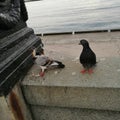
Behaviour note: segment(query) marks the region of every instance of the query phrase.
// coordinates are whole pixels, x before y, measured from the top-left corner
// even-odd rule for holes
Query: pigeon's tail
[[[55,60],[53,61],[56,62],[58,65],[57,64],[58,68],[64,68],[65,66],[62,62]]]
[[[60,68],[64,68],[66,66],[63,64],[59,64],[58,67]]]

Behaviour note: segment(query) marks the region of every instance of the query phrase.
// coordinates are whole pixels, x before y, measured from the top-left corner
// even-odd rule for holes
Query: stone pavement
[[[120,111],[120,32],[113,32],[107,33],[93,33],[70,35],[59,35],[43,36],[42,40],[45,46],[44,47],[46,55],[52,58],[63,62],[67,66],[63,69],[59,69],[51,70],[46,71],[45,76],[42,78],[38,75],[40,68],[36,63],[28,73],[22,83],[23,91],[26,99],[29,104],[32,105],[32,109],[39,119],[39,110],[42,111],[41,106],[46,106],[46,109],[49,110],[49,107],[60,107],[55,109],[56,112],[60,108],[62,112],[62,108],[71,108],[69,109],[77,108],[82,109],[80,108],[95,110],[96,112],[96,120],[101,120],[104,112],[100,115],[98,110],[105,110]],[[96,54],[97,58],[97,62],[98,62],[93,74],[81,74],[80,71],[82,69],[82,65],[79,62],[79,56],[83,46],[78,45],[80,39],[84,39],[83,38],[88,40],[92,49]],[[115,115],[114,111],[109,118],[109,112],[105,114],[106,118],[105,116],[104,120],[120,119],[120,113],[117,113],[117,116]],[[89,120],[93,120],[89,112],[83,114],[85,114],[84,119],[88,116]],[[64,113],[63,118],[67,117],[70,115],[75,115],[71,113],[67,116]],[[78,119],[72,119],[74,120],[79,120],[79,112],[77,113]],[[48,116],[43,113],[46,118]],[[53,114],[49,112],[49,115]],[[50,119],[51,120],[53,119],[55,116]],[[65,119],[68,120],[70,119]]]
[[[120,88],[120,36],[119,32],[112,32],[110,33],[93,33],[85,34],[69,35],[45,36],[42,38],[45,46],[44,48],[47,56],[51,57],[52,58],[63,62],[66,66],[64,69],[48,70],[43,78],[41,78],[38,74],[40,70],[39,66],[35,64],[29,72],[24,81],[23,82],[24,85],[29,85],[50,86],[56,86],[83,87],[107,88]],[[79,72],[82,68],[82,66],[79,62],[79,56],[82,49],[82,46],[78,45],[80,39],[84,39],[83,38],[87,39],[89,41],[91,48],[95,51],[97,58],[97,62],[98,62],[93,74],[91,75],[87,74],[83,75]],[[119,108],[116,109],[120,109],[120,106]],[[116,107],[118,107],[117,104]]]
[[[52,58],[52,53],[56,53],[61,55],[61,54],[66,56],[67,57],[79,57],[80,53],[82,49],[82,47],[78,45],[79,41],[79,40],[84,39],[88,40],[92,49],[95,51],[97,57],[115,57],[120,56],[120,32],[105,32],[101,33],[86,33],[82,34],[68,35],[58,35],[44,36],[42,37],[44,45],[45,45],[45,51],[49,53]],[[57,57],[56,55],[55,57]]]

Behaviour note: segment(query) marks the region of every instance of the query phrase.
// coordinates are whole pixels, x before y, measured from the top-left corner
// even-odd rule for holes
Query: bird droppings
[[[36,73],[35,77],[39,77],[41,75],[37,74]]]
[[[32,76],[36,76],[35,75],[32,71]]]
[[[79,57],[74,58],[72,61],[76,61],[75,62],[79,60]]]
[[[44,81],[43,80],[41,84],[44,85]]]
[[[36,74],[32,72],[32,76],[35,77],[39,77],[41,75],[37,74]]]
[[[55,75],[58,74],[58,71],[55,71],[54,73]]]
[[[76,76],[76,72],[72,72],[73,77],[75,74]]]
[[[117,69],[117,72],[120,72],[120,69]]]
[[[105,61],[107,59],[105,58],[100,58],[100,61]]]

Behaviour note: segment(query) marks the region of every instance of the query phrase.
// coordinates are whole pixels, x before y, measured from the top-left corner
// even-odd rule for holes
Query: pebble
[[[120,69],[117,69],[117,72],[120,72]]]
[[[55,71],[54,73],[55,75],[58,74],[58,71]]]
[[[76,72],[72,72],[73,77],[75,74],[76,76]]]
[[[100,58],[100,61],[105,61],[107,59],[104,58]]]

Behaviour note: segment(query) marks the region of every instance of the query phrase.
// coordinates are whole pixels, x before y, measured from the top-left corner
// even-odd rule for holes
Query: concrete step
[[[75,108],[82,109],[80,108],[90,109],[103,110],[120,111],[120,61],[120,57],[112,57],[98,58],[98,62],[93,74],[81,74],[80,71],[82,67],[79,62],[79,60],[71,59],[73,58],[66,57],[62,62],[67,66],[63,69],[59,69],[51,70],[46,71],[45,75],[42,79],[38,74],[41,68],[39,66],[35,64],[29,72],[22,82],[22,86],[23,92],[27,102],[32,106],[45,106],[65,108]]]
[[[56,107],[40,106],[33,106],[35,105],[31,106],[32,111],[34,115],[34,119],[37,120],[120,120],[120,112],[110,111],[98,110],[84,109],[76,108],[72,108]]]

